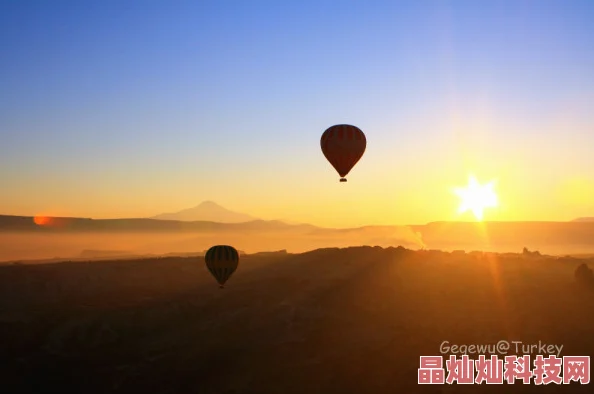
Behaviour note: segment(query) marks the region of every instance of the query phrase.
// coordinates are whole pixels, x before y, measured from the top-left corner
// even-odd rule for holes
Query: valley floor
[[[572,273],[583,260],[569,259],[480,256],[364,247],[343,249],[323,249],[301,254],[246,255],[226,288],[220,291],[199,257],[101,262],[83,262],[0,267],[0,331],[4,344],[0,356],[7,393],[55,393],[59,392],[102,393],[268,394],[367,393],[496,393],[592,392],[590,385],[546,386],[522,385],[418,386],[419,356],[438,355],[442,341],[458,344],[491,344],[503,340],[564,345],[562,355],[594,355],[594,294],[579,289]]]

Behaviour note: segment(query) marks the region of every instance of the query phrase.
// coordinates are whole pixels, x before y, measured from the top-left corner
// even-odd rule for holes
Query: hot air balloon
[[[239,255],[236,249],[231,246],[225,245],[217,245],[210,248],[205,255],[205,261],[207,268],[219,284],[221,289],[224,288],[224,285],[238,267],[239,259]]]
[[[366,138],[363,132],[358,128],[354,126],[345,124],[330,126],[323,134],[321,138],[321,148],[325,157],[336,170],[340,176],[340,182],[347,182],[346,176],[361,158],[366,148]]]

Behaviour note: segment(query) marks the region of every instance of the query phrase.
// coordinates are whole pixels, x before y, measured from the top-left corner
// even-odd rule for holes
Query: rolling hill
[[[232,223],[226,223],[210,221],[188,221],[153,219],[137,218],[107,219],[97,219],[62,217],[44,217],[42,223],[38,224],[35,217],[21,216],[0,215],[0,231],[26,231],[49,232],[179,232],[202,232],[235,231],[249,232],[254,231],[277,231],[301,229],[305,230],[316,227],[309,225],[292,225],[279,221],[252,220],[248,222]]]

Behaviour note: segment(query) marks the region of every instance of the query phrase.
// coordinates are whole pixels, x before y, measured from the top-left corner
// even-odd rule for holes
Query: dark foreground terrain
[[[420,355],[438,355],[442,341],[460,344],[488,344],[504,339],[564,345],[562,355],[594,355],[594,293],[579,288],[573,274],[578,265],[590,260],[516,255],[442,253],[364,247],[343,249],[323,249],[301,254],[246,255],[240,262],[240,268],[222,291],[218,288],[199,257],[100,262],[69,262],[29,266],[17,265],[0,267],[0,320],[2,393],[182,393],[186,394],[325,393],[520,393],[592,393],[592,385],[535,386],[519,385],[418,386],[417,375]]]

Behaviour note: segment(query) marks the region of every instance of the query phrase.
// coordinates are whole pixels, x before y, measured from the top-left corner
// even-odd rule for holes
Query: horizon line
[[[402,227],[423,226],[435,224],[456,223],[463,224],[513,223],[565,223],[594,222],[594,217],[580,217],[569,220],[479,220],[437,220],[419,224],[370,224],[354,226],[325,226],[309,223],[298,223],[292,220],[272,219],[263,219],[255,218],[251,220],[239,222],[223,222],[211,220],[193,220],[189,221],[185,220],[161,219],[157,219],[153,217],[125,217],[97,218],[77,216],[57,216],[35,215],[22,215],[6,214],[0,213],[0,217],[10,217],[29,218],[33,219],[39,217],[58,219],[66,219],[89,220],[99,221],[116,220],[145,220],[165,222],[198,223],[196,222],[226,224],[232,225],[258,222],[279,222],[289,226],[311,226],[320,228],[337,229],[358,229],[368,227]],[[583,221],[580,219],[589,219],[593,219]]]

